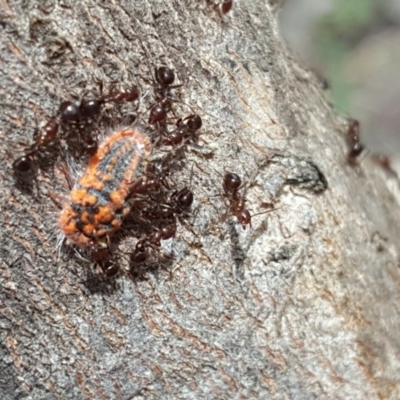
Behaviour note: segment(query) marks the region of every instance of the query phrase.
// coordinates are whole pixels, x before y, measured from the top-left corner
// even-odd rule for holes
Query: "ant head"
[[[232,193],[238,190],[240,187],[242,183],[240,176],[234,173],[229,172],[224,175],[223,182],[223,186],[226,192],[228,193]]]
[[[193,202],[194,198],[193,194],[189,189],[185,187],[181,191],[177,193],[177,202],[180,208],[186,210],[190,208]]]
[[[202,127],[202,120],[200,116],[196,114],[192,115],[191,115],[185,118],[187,128],[191,131],[194,132],[198,130]]]
[[[20,181],[24,183],[31,183],[34,178],[35,178],[38,168],[36,163],[30,155],[24,155],[15,160],[12,165],[14,176]]]
[[[163,67],[156,68],[155,73],[156,81],[162,86],[167,86],[171,85],[174,81],[175,79],[175,75],[173,71],[169,68],[165,66],[161,66]]]
[[[59,111],[61,115],[61,119],[71,122],[75,122],[79,120],[81,114],[80,112],[80,108],[74,103],[69,101],[65,101],[60,104]]]

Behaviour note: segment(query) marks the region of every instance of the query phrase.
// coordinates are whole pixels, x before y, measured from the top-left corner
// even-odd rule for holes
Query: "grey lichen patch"
[[[64,39],[57,36],[51,36],[53,37],[49,37],[45,44],[46,46],[46,54],[49,60],[53,59],[58,58],[62,56],[69,50],[70,50],[70,46],[68,42]]]
[[[282,244],[282,245],[275,249],[271,250],[268,254],[270,260],[273,261],[279,261],[290,260],[295,253],[298,247],[299,246],[288,244]]]
[[[299,157],[290,155],[275,155],[271,158],[270,163],[274,163],[285,167],[285,184],[296,185],[301,188],[316,193],[320,193],[324,191],[328,188],[328,183],[325,176],[317,165],[313,161],[308,158]]]
[[[43,61],[48,62],[51,60],[62,58],[67,53],[72,51],[72,48],[68,40],[58,34],[53,20],[49,18],[38,18],[34,17],[30,19],[29,32],[30,37],[39,48],[44,47],[46,57]]]

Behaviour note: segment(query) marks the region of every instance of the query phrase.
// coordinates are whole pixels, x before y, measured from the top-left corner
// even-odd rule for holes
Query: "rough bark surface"
[[[326,101],[317,78],[290,55],[280,37],[272,7],[264,1],[235,1],[233,12],[222,18],[207,1],[19,1],[0,1],[1,24],[0,51],[1,140],[0,233],[0,399],[28,399],[239,398],[305,399],[317,398],[358,399],[400,398],[400,329],[399,208],[386,187],[383,172],[366,158],[357,168],[346,165],[345,125]],[[203,138],[214,154],[210,157],[188,151],[188,166],[194,160],[205,172],[195,169],[193,185],[198,211],[194,225],[197,238],[183,226],[164,250],[173,254],[172,275],[159,268],[147,275],[147,279],[134,279],[123,273],[114,283],[101,284],[96,288],[86,282],[89,269],[72,254],[57,255],[55,239],[58,209],[50,195],[67,196],[68,188],[60,171],[39,172],[39,195],[22,192],[15,187],[10,168],[13,158],[21,154],[18,142],[31,142],[32,125],[53,114],[61,100],[82,95],[96,77],[107,82],[141,82],[141,76],[149,76],[149,68],[163,64],[173,67],[183,85],[182,99],[204,118]],[[228,170],[238,172],[248,182],[247,203],[253,213],[263,211],[262,205],[273,202],[276,210],[253,218],[253,229],[243,230],[234,218],[223,219],[226,207],[222,198],[214,195],[221,192],[221,174]]]

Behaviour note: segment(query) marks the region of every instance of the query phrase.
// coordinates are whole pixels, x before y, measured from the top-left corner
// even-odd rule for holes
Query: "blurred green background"
[[[336,107],[345,116],[349,116],[359,119],[362,125],[361,139],[373,153],[383,153],[391,156],[394,163],[400,156],[400,0],[286,0],[279,14],[281,31],[293,50],[298,53],[304,62],[327,79],[330,85],[330,96]]]

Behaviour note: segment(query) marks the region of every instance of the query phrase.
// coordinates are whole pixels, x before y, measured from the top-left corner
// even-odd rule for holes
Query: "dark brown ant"
[[[221,5],[221,10],[223,15],[227,14],[232,8],[233,4],[233,0],[223,0],[223,1]]]
[[[131,255],[131,261],[136,264],[142,263],[146,261],[148,254],[147,254],[149,249],[156,250],[161,247],[161,240],[167,240],[175,236],[177,228],[176,226],[176,222],[172,222],[174,223],[169,224],[154,232],[148,237],[139,240],[136,244],[134,252]]]
[[[25,154],[15,160],[12,165],[13,173],[16,179],[21,183],[30,184],[36,176],[38,169],[38,165],[35,159],[39,151],[44,149],[57,139],[58,130],[59,126],[55,118],[50,118],[41,130],[36,128],[33,136],[34,142],[32,145],[25,149]]]
[[[107,278],[111,278],[117,275],[120,270],[119,266],[117,264],[113,263],[110,261],[107,262],[101,265],[101,267],[103,272],[106,276]]]
[[[72,102],[68,101],[65,101],[60,104],[59,109],[60,115],[62,120],[70,122],[76,122],[81,118],[81,114],[79,106]]]
[[[98,142],[97,140],[93,138],[90,138],[85,142],[84,147],[84,151],[90,156],[92,156],[96,154],[98,147]]]
[[[245,206],[246,199],[245,199],[244,195],[240,195],[239,191],[242,187],[242,181],[239,175],[234,173],[228,172],[224,175],[223,182],[224,195],[228,198],[229,204],[229,210],[238,220],[241,224],[244,230],[249,224],[251,228],[251,221],[252,217],[272,211],[273,210],[269,210],[251,215],[249,211]]]
[[[140,93],[140,92],[137,86],[133,86],[129,88],[121,91],[113,91],[106,95],[101,98],[103,103],[116,103],[129,102],[133,102],[139,99]]]
[[[102,271],[107,278],[111,278],[117,275],[120,270],[119,266],[111,261],[111,255],[108,249],[104,248],[95,248],[91,253],[91,254],[93,258],[98,264],[102,270]]]
[[[31,155],[25,155],[18,158],[13,162],[12,167],[14,176],[16,179],[18,181],[25,184],[31,184],[35,178],[37,173],[38,168],[37,164]]]
[[[145,208],[142,213],[145,218],[152,221],[169,220],[177,216],[181,222],[185,225],[182,220],[181,216],[187,216],[194,199],[193,194],[188,187],[184,187],[183,189],[174,192],[170,197],[169,201],[149,207]]]
[[[149,124],[154,125],[162,122],[167,118],[167,114],[170,108],[170,104],[167,108],[162,105],[162,103],[157,103],[151,109],[148,121]]]
[[[226,173],[223,180],[223,186],[224,190],[227,195],[232,195],[238,191],[242,184],[241,178],[237,174],[233,173]]]
[[[183,119],[179,119],[177,123],[177,129],[170,132],[164,132],[164,137],[162,143],[166,145],[171,145],[175,146],[182,143],[184,139],[188,139],[192,138],[194,133],[202,127],[202,121],[200,116],[196,114],[187,117]]]
[[[352,118],[348,120],[348,128],[346,136],[347,136],[347,141],[349,148],[348,156],[347,157],[349,163],[354,165],[358,156],[363,152],[364,146],[360,142],[360,138],[359,134],[360,128],[360,124],[358,120]]]
[[[55,118],[50,118],[41,130],[41,132],[38,130],[35,131],[34,138],[34,143],[29,149],[31,152],[47,146],[51,143],[55,141],[58,133],[59,125]]]
[[[165,160],[155,160],[151,162],[147,165],[146,170],[144,176],[137,181],[133,183],[130,190],[131,194],[130,197],[136,200],[138,196],[141,198],[144,196],[148,196],[161,195],[163,191],[162,189],[170,190],[171,188],[167,178],[169,174],[169,169],[168,160],[164,159]]]
[[[168,112],[170,112],[172,108],[173,97],[170,91],[172,89],[178,88],[182,86],[182,84],[172,86],[175,80],[175,75],[173,70],[165,66],[163,66],[155,69],[155,74],[156,86],[158,83],[158,87],[155,88],[155,105],[151,109],[148,121],[149,124],[153,125],[158,124],[164,122],[167,117]]]
[[[200,116],[196,114],[186,117],[183,121],[189,132],[194,132],[198,130],[202,127],[202,120]]]
[[[179,191],[173,193],[171,197],[170,203],[175,212],[175,213],[180,214],[188,212],[193,203],[194,197],[192,192],[189,188],[185,187]]]
[[[389,157],[385,155],[381,154],[379,155],[372,155],[372,161],[379,166],[384,169],[387,173],[393,177],[398,178],[398,174],[397,173],[393,168],[390,161]]]
[[[242,185],[242,182],[240,176],[234,173],[227,172],[224,176],[223,182],[223,186],[225,194],[229,201],[229,209],[237,218],[241,224],[244,230],[249,223],[251,226],[251,216],[249,211],[245,207],[245,198],[238,193]]]
[[[62,102],[59,108],[60,115],[62,120],[72,123],[76,123],[80,121],[96,117],[100,112],[104,104],[108,103],[112,103],[133,102],[139,99],[140,93],[139,89],[135,86],[119,91],[115,90],[106,95],[102,95],[102,84],[100,81],[100,91],[101,93],[99,97],[87,100],[83,99],[79,105],[76,104],[70,101],[66,101]]]
[[[102,98],[97,98],[99,99],[93,99],[87,100],[83,99],[80,104],[79,107],[78,111],[77,120],[82,119],[89,119],[94,118],[98,115],[100,114],[102,106],[105,102]]]

